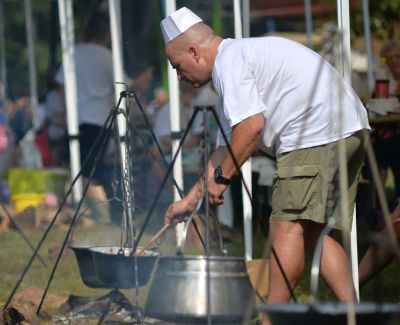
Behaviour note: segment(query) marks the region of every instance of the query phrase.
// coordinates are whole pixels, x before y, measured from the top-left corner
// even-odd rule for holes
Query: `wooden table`
[[[369,121],[371,127],[379,128],[382,127],[395,127],[400,124],[400,113],[389,113],[389,114],[383,117],[377,118],[370,118]]]

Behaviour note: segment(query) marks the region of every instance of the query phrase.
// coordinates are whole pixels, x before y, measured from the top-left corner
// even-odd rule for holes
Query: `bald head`
[[[165,49],[173,47],[177,49],[186,49],[191,46],[204,46],[212,40],[215,36],[215,35],[211,27],[201,22],[192,26],[180,35],[167,44]]]
[[[185,81],[196,87],[201,87],[211,80],[213,67],[219,44],[221,43],[222,38],[214,34],[213,30],[207,25],[201,22],[193,25],[171,41],[166,44],[165,48],[167,56],[171,64],[176,71],[180,80]]]

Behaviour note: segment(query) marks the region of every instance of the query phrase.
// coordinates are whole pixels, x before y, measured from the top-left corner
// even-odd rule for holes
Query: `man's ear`
[[[196,47],[192,46],[190,47],[189,48],[189,53],[196,62],[198,63],[200,59],[200,55],[199,51]]]

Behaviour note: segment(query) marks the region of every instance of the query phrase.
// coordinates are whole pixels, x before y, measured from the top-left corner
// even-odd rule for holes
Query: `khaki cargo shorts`
[[[368,132],[367,130],[361,130],[345,139],[348,181],[347,193],[349,210],[348,218],[342,218],[340,202],[341,198],[339,184],[339,169],[338,142],[315,147],[297,150],[279,155],[277,159],[277,168],[275,174],[272,192],[272,211],[270,219],[274,221],[291,220],[311,220],[318,223],[329,224],[331,228],[347,231],[351,230],[353,211],[356,197],[358,181],[365,156],[365,137]]]

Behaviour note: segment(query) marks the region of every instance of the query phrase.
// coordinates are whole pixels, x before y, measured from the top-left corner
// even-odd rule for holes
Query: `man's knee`
[[[280,237],[303,237],[304,233],[304,224],[303,220],[283,221],[278,221],[270,220],[270,231],[271,239],[272,241],[279,240]]]

